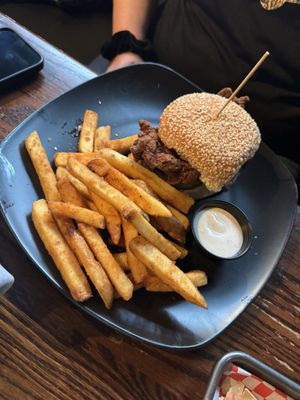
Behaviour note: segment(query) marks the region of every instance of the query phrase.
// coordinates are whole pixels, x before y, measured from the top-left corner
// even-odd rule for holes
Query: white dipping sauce
[[[234,216],[222,208],[207,208],[200,212],[197,219],[197,226],[196,226],[198,238],[202,246],[211,253],[217,256],[227,258],[231,257],[237,254],[241,248],[243,243],[243,233],[240,225]]]

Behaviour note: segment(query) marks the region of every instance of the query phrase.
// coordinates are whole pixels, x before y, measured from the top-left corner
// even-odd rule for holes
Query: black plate
[[[218,262],[196,251],[196,258],[192,252],[190,261],[193,267],[205,267],[209,277],[209,285],[202,290],[209,306],[208,312],[186,302],[174,294],[150,294],[140,290],[129,303],[118,299],[110,311],[106,310],[97,296],[83,305],[78,306],[99,320],[127,334],[154,344],[175,349],[187,349],[202,345],[224,330],[246,307],[261,289],[274,269],[290,233],[296,208],[296,189],[293,179],[286,168],[266,146],[262,145],[254,159],[248,163],[228,192],[220,193],[214,198],[231,202],[243,210],[252,224],[254,240],[249,252],[238,259]],[[144,118],[157,125],[161,112],[168,103],[180,95],[201,90],[190,82],[170,69],[154,64],[141,64],[100,76],[68,92],[37,111],[19,126],[2,142],[0,150],[0,200],[2,211],[13,233],[25,251],[37,266],[63,294],[71,300],[67,290],[54,265],[36,234],[31,221],[31,203],[42,196],[38,180],[24,146],[24,139],[33,130],[38,130],[50,161],[57,150],[67,151],[76,149],[77,138],[71,133],[87,108],[97,111],[100,117],[100,124],[111,124],[113,133],[121,137],[136,133],[138,129],[137,120]]]

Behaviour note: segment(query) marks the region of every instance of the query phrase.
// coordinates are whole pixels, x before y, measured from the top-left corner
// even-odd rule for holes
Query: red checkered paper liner
[[[222,389],[222,385],[225,379],[234,381],[242,383],[249,391],[255,395],[258,400],[294,400],[285,394],[262,379],[250,373],[235,365],[233,365],[231,371],[224,372],[219,382],[218,388],[218,392],[215,397],[217,400],[223,396],[225,397],[226,393],[223,393]]]

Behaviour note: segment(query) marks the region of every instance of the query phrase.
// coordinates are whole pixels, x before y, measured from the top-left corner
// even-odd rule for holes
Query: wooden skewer
[[[240,90],[248,81],[256,71],[269,55],[270,54],[267,50],[255,65],[244,79],[228,99],[227,101],[220,110],[215,116],[215,120],[216,119],[218,118],[220,114],[229,103],[235,96]]]

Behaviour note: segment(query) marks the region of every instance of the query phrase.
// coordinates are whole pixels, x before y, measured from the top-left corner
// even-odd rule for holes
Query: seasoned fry
[[[185,243],[186,237],[186,232],[182,224],[173,216],[169,217],[171,218],[157,217],[153,217],[151,218],[151,222],[153,221],[155,226],[164,231],[171,237],[176,240],[182,243]]]
[[[105,285],[107,282],[107,277],[103,276],[103,271],[98,272],[93,270],[93,266],[96,267],[95,261],[93,259],[87,244],[87,242],[93,251],[93,249],[88,240],[85,241],[78,231],[77,232],[72,221],[61,217],[57,217],[57,222],[73,250],[77,254],[82,253],[82,249],[85,250],[86,257],[83,253],[81,255],[82,259],[81,259],[87,269],[87,272],[90,271],[91,277],[98,284],[98,288],[108,303],[108,305],[110,300],[109,289],[109,285]],[[68,180],[65,178],[59,180],[57,185],[63,201],[69,200],[73,205],[80,207],[85,207],[87,203],[86,200]],[[86,227],[86,231],[89,232],[89,228],[95,232],[95,238],[99,237],[101,242],[102,240],[95,228],[84,224],[81,224],[83,228]],[[98,280],[104,278],[103,287],[99,284]],[[91,259],[91,266],[86,265]],[[103,265],[103,268],[106,272],[106,269]],[[72,233],[76,231],[76,235]]]
[[[49,208],[54,215],[63,216],[74,219],[79,222],[82,222],[93,226],[97,228],[105,228],[104,217],[96,212],[88,209],[76,206],[70,203],[54,202],[50,201],[48,204]]]
[[[68,158],[72,157],[76,159],[82,163],[86,165],[92,160],[97,158],[101,158],[101,157],[98,152],[79,153],[73,152],[57,152],[54,156],[54,162],[56,167],[65,167],[67,166]]]
[[[142,211],[129,199],[116,189],[110,185],[84,165],[78,161],[74,158],[69,158],[67,166],[68,170],[77,178],[83,182],[90,190],[112,205],[120,212],[129,204],[133,208],[139,212]]]
[[[174,242],[170,240],[168,241],[180,252],[180,256],[177,258],[181,259],[185,258],[188,254],[188,250],[185,248]]]
[[[114,253],[113,255],[116,260],[121,267],[124,271],[130,271],[130,269],[128,265],[127,254],[126,252],[121,252],[123,253]]]
[[[167,285],[160,280],[157,276],[149,275],[145,278],[144,284],[145,288],[147,291],[158,292],[169,292],[173,290]],[[191,280],[193,284],[197,287],[203,286],[207,284],[207,277],[204,271],[199,270],[195,270],[193,271],[187,272],[185,275]]]
[[[98,209],[92,200],[87,200],[88,205],[90,209],[94,211],[99,212]],[[102,215],[104,216],[103,213]],[[106,221],[105,224],[106,226]]]
[[[188,301],[207,309],[207,304],[204,298],[196,288],[189,278],[167,257],[154,246],[142,237],[139,236],[130,242],[130,249],[138,259],[142,262],[163,282]]]
[[[52,258],[61,274],[74,300],[82,302],[92,297],[92,292],[86,277],[83,272],[75,256],[61,234],[53,218],[45,200],[41,199],[33,203],[32,208],[32,217],[34,225],[48,252]]]
[[[87,152],[91,152],[93,151],[94,139],[95,131],[97,127],[98,119],[98,114],[95,112],[90,110],[86,110],[84,114],[83,122],[82,127],[80,134],[79,142],[78,147],[79,145],[79,151],[84,153]]]
[[[72,221],[69,218],[59,217],[56,220],[60,230],[82,266],[83,266],[87,274],[97,290],[105,305],[108,309],[112,306],[114,291],[110,281],[107,276],[104,270],[98,261],[96,261],[94,256],[85,240],[75,227]]]
[[[108,147],[109,147],[110,140],[111,128],[110,126],[101,126],[96,129],[94,139],[94,144],[93,151],[96,152],[103,148]]]
[[[181,211],[187,213],[195,201],[189,196],[177,190],[160,178],[154,173],[145,168],[117,152],[108,148],[102,150],[98,153],[114,167],[129,177],[143,180],[165,201]]]
[[[147,270],[143,263],[138,260],[133,254],[130,249],[129,245],[131,240],[138,236],[138,232],[132,224],[124,218],[122,218],[122,224],[126,250],[127,255],[127,259],[128,265],[132,274],[134,282],[138,284],[139,283],[143,282],[143,281],[147,275]]]
[[[138,136],[136,133],[135,135],[129,136],[124,138],[116,139],[110,141],[109,146],[104,146],[107,147],[108,147],[120,153],[128,153],[130,150],[130,148],[134,142],[138,137]]]
[[[163,204],[169,209],[172,214],[171,218],[159,218],[153,217],[151,220],[158,229],[161,229],[168,233],[171,237],[180,242],[184,243],[186,234],[185,230],[187,230],[186,226],[188,226],[189,222],[188,218],[183,214],[179,211],[168,205],[165,203]],[[143,181],[139,179],[134,179],[133,182],[138,186],[144,190],[150,195],[159,200],[158,196],[154,193],[152,189]]]
[[[70,203],[76,206],[87,209],[89,206],[87,201],[81,194],[72,184],[69,180],[68,178],[59,178],[57,183],[57,187],[61,196],[63,202],[68,203]]]
[[[139,233],[168,257],[172,260],[176,260],[180,256],[180,252],[174,247],[170,241],[169,241],[154,228],[143,216],[128,204],[126,208],[125,206],[121,215],[134,225],[134,226]]]
[[[173,207],[167,204],[164,205],[170,210],[170,211],[175,218],[179,221],[186,231],[188,230],[190,225],[189,220],[186,216],[179,211]]]
[[[141,179],[132,179],[132,180],[135,184],[141,188],[149,194],[159,200],[159,198],[156,194],[146,182]],[[166,207],[168,206],[164,203],[166,206]]]
[[[100,176],[104,177],[107,182],[125,195],[138,205],[142,210],[151,215],[163,217],[172,217],[171,212],[159,201],[142,189],[129,179],[123,174],[116,169],[111,166],[108,162],[103,159],[96,159],[88,163],[88,167],[93,171]]]
[[[60,201],[60,196],[58,191],[56,187],[56,178],[54,173],[52,169],[45,151],[41,143],[38,133],[34,131],[25,139],[25,145],[37,174],[45,196],[48,201]]]
[[[106,272],[116,290],[119,294],[124,300],[128,300],[132,297],[133,291],[133,284],[127,277],[123,270],[114,258],[105,244],[100,235],[95,228],[81,223],[79,223],[78,226],[79,231],[85,239],[89,246],[93,252],[97,260],[99,261]]]
[[[62,178],[67,178],[72,184],[84,197],[88,199],[90,198],[88,189],[81,181],[76,178],[64,167],[58,167],[56,170],[56,176],[58,180]]]
[[[106,227],[110,235],[113,244],[118,245],[120,241],[121,233],[121,219],[120,215],[116,209],[109,203],[94,193],[90,191],[90,195],[99,213],[100,213],[104,216],[105,222]]]
[[[144,286],[143,282],[139,283],[135,283],[133,277],[131,273],[128,273],[127,275],[128,279],[132,282],[133,286],[133,290],[134,292],[140,289],[144,288]],[[114,298],[116,299],[120,298],[120,295],[116,292],[115,291]]]

